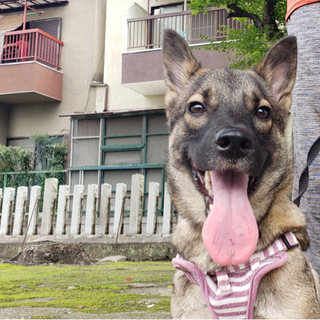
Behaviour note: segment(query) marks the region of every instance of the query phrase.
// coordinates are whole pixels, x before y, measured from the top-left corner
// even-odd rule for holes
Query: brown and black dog
[[[164,37],[163,58],[166,82],[168,89],[166,96],[167,116],[171,132],[168,145],[167,179],[175,207],[183,218],[174,232],[173,245],[184,260],[191,262],[206,275],[223,270],[229,266],[245,264],[253,254],[269,247],[284,234],[292,231],[301,246],[288,249],[286,263],[263,276],[258,287],[253,310],[253,318],[320,318],[319,285],[317,274],[302,252],[309,244],[304,215],[291,200],[293,173],[293,161],[291,152],[284,137],[284,132],[291,103],[291,91],[294,85],[297,60],[297,46],[295,37],[285,37],[273,46],[257,67],[246,71],[223,68],[214,70],[204,69],[194,58],[188,45],[182,37],[172,30],[167,30]],[[208,318],[212,317],[200,287],[191,281],[184,272],[178,270],[175,275],[171,309],[173,318]]]

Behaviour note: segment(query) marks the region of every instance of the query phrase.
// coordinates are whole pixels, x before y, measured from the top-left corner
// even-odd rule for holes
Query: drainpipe
[[[108,90],[108,86],[106,83],[105,94],[105,106],[103,112],[107,111],[108,109],[108,94],[109,88]]]
[[[95,111],[96,112],[103,112],[107,111],[108,97],[108,86],[106,83],[96,82],[98,81],[93,81],[90,83],[90,87],[95,87],[96,92]]]

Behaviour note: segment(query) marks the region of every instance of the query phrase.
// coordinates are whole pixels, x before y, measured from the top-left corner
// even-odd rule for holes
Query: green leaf
[[[243,23],[243,27],[241,30],[231,29],[226,26],[218,26],[223,28],[223,32],[227,33],[226,39],[220,42],[216,42],[212,41],[210,44],[205,46],[205,50],[214,50],[227,53],[231,55],[231,62],[230,67],[234,67],[244,69],[249,68],[258,63],[270,47],[280,38],[286,35],[285,23],[286,5],[286,0],[275,0],[270,15],[275,24],[265,24],[263,30],[258,28],[247,18],[235,18]],[[231,4],[233,4],[249,13],[257,15],[261,21],[265,21],[266,4],[271,1],[265,0],[190,0],[190,8],[195,12],[205,11],[209,7],[226,7]],[[274,32],[277,28],[280,31]]]

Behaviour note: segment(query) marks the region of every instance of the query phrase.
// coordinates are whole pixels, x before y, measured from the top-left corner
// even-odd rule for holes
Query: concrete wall
[[[47,101],[54,100],[61,101],[62,97],[62,80],[63,76],[61,72],[45,66],[37,62],[33,61],[31,62],[8,64],[4,64],[0,65],[0,101],[6,103],[10,104],[23,103],[40,100]],[[41,97],[42,94],[43,100]]]
[[[162,63],[162,53],[161,48],[157,50],[152,50],[148,51],[127,53],[122,55],[122,83],[124,84],[141,82],[145,81],[146,82],[164,80],[164,77]],[[201,62],[202,67],[207,68],[213,68],[213,69],[226,66],[229,63],[227,54],[214,51],[196,50],[192,50],[194,56],[196,60]]]
[[[35,133],[47,133],[51,135],[55,135],[68,134],[70,129],[70,122],[68,117],[60,119],[59,115],[72,113],[76,111],[94,111],[96,108],[96,88],[90,86],[91,80],[101,81],[103,78],[103,59],[101,59],[104,50],[105,26],[105,16],[106,0],[78,0],[76,1],[70,1],[68,5],[61,7],[43,9],[41,16],[35,15],[28,16],[28,21],[42,19],[46,19],[58,17],[62,18],[61,39],[64,43],[62,51],[62,62],[63,82],[62,103],[27,103],[10,105],[10,117],[7,136],[11,138],[16,137],[26,137]]]

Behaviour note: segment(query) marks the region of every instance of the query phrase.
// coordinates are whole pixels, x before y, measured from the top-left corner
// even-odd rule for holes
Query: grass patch
[[[132,294],[129,289],[131,283],[144,283],[171,282],[174,271],[171,262],[123,262],[121,263],[111,263],[103,265],[85,266],[14,266],[7,264],[0,265],[0,308],[25,306],[32,307],[62,307],[73,308],[78,311],[97,313],[126,312],[148,310],[149,312],[156,311],[170,311],[170,297],[156,295]]]

